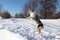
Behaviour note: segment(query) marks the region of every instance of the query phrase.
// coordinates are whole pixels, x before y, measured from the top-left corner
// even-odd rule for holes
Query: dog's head
[[[30,10],[27,11],[30,13],[30,17],[35,17],[35,12],[33,12]]]

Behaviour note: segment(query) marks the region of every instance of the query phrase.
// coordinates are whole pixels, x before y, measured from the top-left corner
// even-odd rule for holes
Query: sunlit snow
[[[34,22],[31,21],[31,20],[28,19],[22,19],[22,18],[10,18],[10,19],[0,19],[0,40],[2,39],[3,40],[5,37],[7,40],[8,38],[12,39],[12,38],[15,38],[13,40],[16,40],[16,39],[19,40],[20,39],[20,35],[22,39],[25,39],[25,40],[60,40],[60,19],[41,19],[42,23],[44,24],[44,28],[42,30],[40,34],[36,34],[37,31]],[[9,31],[6,33],[5,31],[2,31],[3,28],[4,30]],[[11,37],[8,37],[8,36],[11,36]],[[18,34],[18,36],[16,36]],[[7,34],[5,35],[5,34]],[[3,36],[4,35],[4,37]],[[11,33],[12,32],[12,33]],[[15,34],[16,34],[16,35]],[[14,35],[14,36],[13,36]]]

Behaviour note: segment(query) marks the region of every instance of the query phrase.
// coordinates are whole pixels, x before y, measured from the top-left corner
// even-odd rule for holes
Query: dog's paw
[[[37,35],[41,34],[39,32],[35,32],[36,36]]]

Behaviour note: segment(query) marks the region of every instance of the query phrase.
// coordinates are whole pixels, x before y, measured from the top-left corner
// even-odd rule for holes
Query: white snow
[[[3,35],[3,34],[7,34],[5,35],[6,37],[5,38],[7,39],[6,37],[10,36],[11,33],[11,37],[8,37],[12,39],[12,38],[15,38],[13,40],[16,40],[16,39],[19,40],[20,39],[21,40],[21,39],[24,39],[24,40],[60,40],[60,19],[41,19],[42,23],[44,24],[44,28],[42,30],[40,34],[36,34],[37,31],[34,22],[31,21],[31,20],[28,19],[22,19],[22,18],[0,19],[0,30],[1,30],[1,33],[0,33],[0,38],[2,38],[0,39],[1,40],[1,39],[4,39],[4,37],[2,36],[1,35]],[[2,31],[2,29],[5,29]],[[8,31],[8,32],[5,32],[5,31]],[[8,35],[8,36],[6,36],[6,35]],[[16,36],[17,34],[18,36]],[[12,36],[12,35],[14,35]],[[4,31],[4,32],[3,32]],[[20,37],[21,37],[21,38]]]
[[[0,30],[0,40],[25,40],[25,38],[18,34],[14,33],[11,32],[3,29],[4,30]]]

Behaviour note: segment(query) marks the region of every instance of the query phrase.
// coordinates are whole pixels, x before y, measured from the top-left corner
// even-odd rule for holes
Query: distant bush
[[[54,13],[50,13],[47,17],[47,19],[56,19],[55,15],[57,14]]]
[[[20,16],[17,14],[15,14],[15,18],[18,18]]]
[[[3,18],[11,18],[11,16],[9,12],[2,12],[4,13],[0,13],[0,16]]]
[[[60,13],[59,11],[56,15],[56,18],[60,18]]]
[[[49,13],[48,15],[47,13],[46,19],[56,19],[56,14],[54,13]],[[40,19],[44,19],[44,17],[42,16],[39,17]]]
[[[21,13],[20,14],[16,14],[15,17],[16,18],[25,18],[25,15]]]

